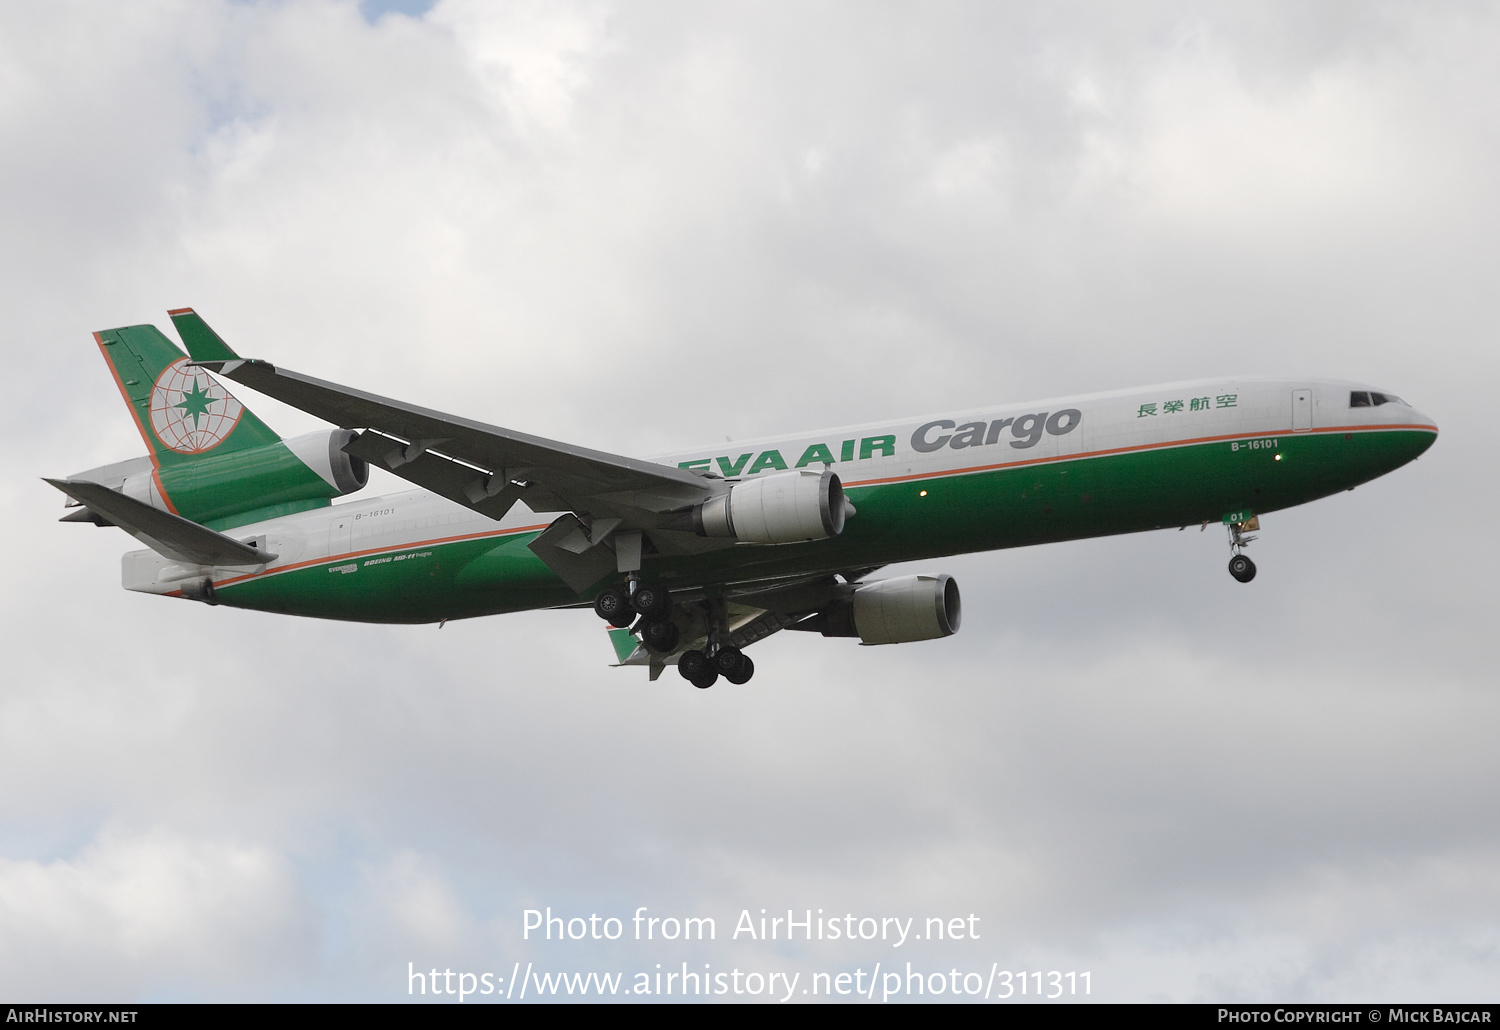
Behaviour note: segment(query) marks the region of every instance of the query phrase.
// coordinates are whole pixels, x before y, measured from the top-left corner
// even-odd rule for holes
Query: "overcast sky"
[[[0,491],[7,555],[0,636],[0,996],[13,1000],[404,999],[415,968],[654,971],[655,962],[794,972],[886,967],[1090,970],[1096,1000],[1494,1000],[1500,991],[1500,835],[1495,558],[1500,9],[1481,3],[418,3],[39,0],[0,8],[0,337],[14,385],[0,419],[12,454]],[[1171,380],[1243,373],[1349,377],[1391,389],[1437,420],[1443,436],[1421,460],[1357,490],[1264,518],[1253,584],[1232,582],[1222,532],[1162,532],[922,563],[961,582],[966,612],[957,637],[884,649],[790,633],[757,645],[754,683],[706,690],[621,669],[591,612],[536,612],[430,627],[376,627],[289,619],[122,592],[119,530],[56,524],[61,498],[41,481],[144,450],[88,334],[194,305],[234,347],[308,373],[529,432],[640,456],[722,440]],[[777,945],[726,939],[745,908],[921,918],[978,914],[980,941]],[[522,942],[521,911],[546,905],[565,915],[711,915],[720,938],[710,946]],[[240,390],[239,397],[286,435],[319,423]]]

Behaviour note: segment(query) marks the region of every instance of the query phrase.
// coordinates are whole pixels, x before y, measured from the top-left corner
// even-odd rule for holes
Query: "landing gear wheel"
[[[650,618],[643,622],[640,632],[641,639],[648,649],[657,653],[671,653],[677,646],[680,639],[680,631],[674,623],[665,619]]]
[[[1257,570],[1253,561],[1243,554],[1237,554],[1231,558],[1228,567],[1229,571],[1233,578],[1242,583],[1247,583],[1254,579]]]
[[[678,669],[680,674],[700,689],[706,689],[714,685],[720,675],[711,660],[701,651],[695,649],[684,652],[678,659]]]
[[[608,588],[595,597],[594,609],[597,614],[611,625],[620,628],[628,627],[634,619],[635,613],[621,590],[614,588]]]
[[[662,617],[670,612],[672,603],[669,592],[657,584],[651,583],[639,583],[630,601],[634,610],[649,618]]]
[[[697,676],[702,674],[712,668],[710,661],[702,651],[694,649],[684,652],[678,659],[677,668],[682,677],[691,681]]]
[[[744,655],[738,648],[731,646],[724,646],[714,656],[712,661],[716,670],[727,677],[736,671],[744,659]]]
[[[741,685],[749,681],[754,673],[754,664],[748,655],[742,655],[740,662],[734,671],[723,674],[730,684]]]

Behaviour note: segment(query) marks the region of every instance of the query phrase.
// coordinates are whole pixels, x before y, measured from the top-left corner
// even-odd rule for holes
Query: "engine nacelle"
[[[797,627],[821,631],[824,636],[857,636],[867,645],[912,642],[949,636],[958,630],[961,618],[961,602],[956,580],[945,574],[935,576],[921,574],[875,581],[857,585],[852,595]]]
[[[349,428],[329,431],[318,431],[284,441],[285,445],[300,460],[343,495],[360,490],[369,482],[368,463],[347,453],[342,449],[358,434]]]
[[[369,481],[368,463],[342,449],[356,434],[349,429],[318,431],[256,448],[224,453],[212,452],[183,461],[157,466],[148,457],[78,474],[163,510],[174,510],[195,521],[204,522],[289,504],[300,510],[328,503],[328,499],[362,489]],[[172,503],[162,496],[163,489]]]
[[[729,538],[748,543],[779,544],[826,539],[841,534],[847,514],[853,514],[853,508],[846,499],[838,476],[830,470],[817,471],[802,469],[760,476],[735,484],[729,491],[698,506],[692,512],[693,528],[701,536]]]

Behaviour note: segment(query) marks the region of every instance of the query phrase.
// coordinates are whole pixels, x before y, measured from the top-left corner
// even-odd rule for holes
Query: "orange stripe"
[[[177,515],[180,515],[170,497],[165,489],[160,476],[160,470],[153,460],[153,469],[152,476],[160,496],[170,512]]]
[[[167,312],[169,316],[174,316],[183,314],[194,313],[192,308],[188,307],[189,308],[174,309]]]
[[[903,476],[847,482],[846,487],[886,484],[947,477],[1003,469],[1022,468],[1050,463],[1214,442],[1275,436],[1301,436],[1307,433],[1352,432],[1404,429],[1437,432],[1435,427],[1424,424],[1385,424],[1372,426],[1325,427],[1306,431],[1274,431],[1230,434],[1130,446],[1073,454],[923,473],[915,473]]]
[[[160,496],[170,512],[180,515],[163,485],[160,476],[160,468],[155,447],[142,420],[110,355],[99,331],[93,334],[106,363],[148,449],[148,454],[153,466],[152,476]],[[111,346],[124,346],[117,343]]]
[[[156,460],[155,451],[145,426],[136,412],[135,407],[122,379],[119,374],[103,340],[101,332],[95,332],[93,335],[109,368],[119,390],[127,405],[142,437],[147,446],[154,465]],[[123,346],[119,344],[111,344],[115,346]]]
[[[1288,430],[1256,433],[1240,433],[1130,446],[1083,453],[925,473],[846,483],[850,487],[893,483],[937,478],[1010,468],[1020,468],[1056,462],[1238,439],[1250,439],[1269,436],[1303,435]],[[461,535],[374,548],[315,559],[215,582],[215,586],[226,586],[256,578],[273,576],[278,574],[378,553],[393,552],[468,540],[503,537],[547,528],[548,523],[503,530]],[[1403,429],[1436,432],[1436,427],[1423,424],[1385,424],[1373,426],[1325,427],[1310,432],[1363,432],[1381,430]]]

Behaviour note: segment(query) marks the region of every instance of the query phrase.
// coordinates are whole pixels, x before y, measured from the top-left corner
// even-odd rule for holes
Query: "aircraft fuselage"
[[[672,590],[840,570],[1001,548],[1248,518],[1353,488],[1417,458],[1437,437],[1433,421],[1400,401],[1354,406],[1351,399],[1372,389],[1344,381],[1234,378],[1192,382],[966,411],[697,449],[656,460],[731,480],[802,467],[834,469],[857,511],[837,538],[782,545],[739,544],[701,553],[648,555],[643,570]],[[214,596],[225,605],[333,619],[408,624],[583,603],[527,546],[558,515],[517,505],[499,522],[424,490],[351,501],[234,528],[236,538],[261,537],[276,560],[263,567],[212,570]],[[180,595],[183,582],[202,573],[147,550],[126,554],[122,575],[127,589]]]

